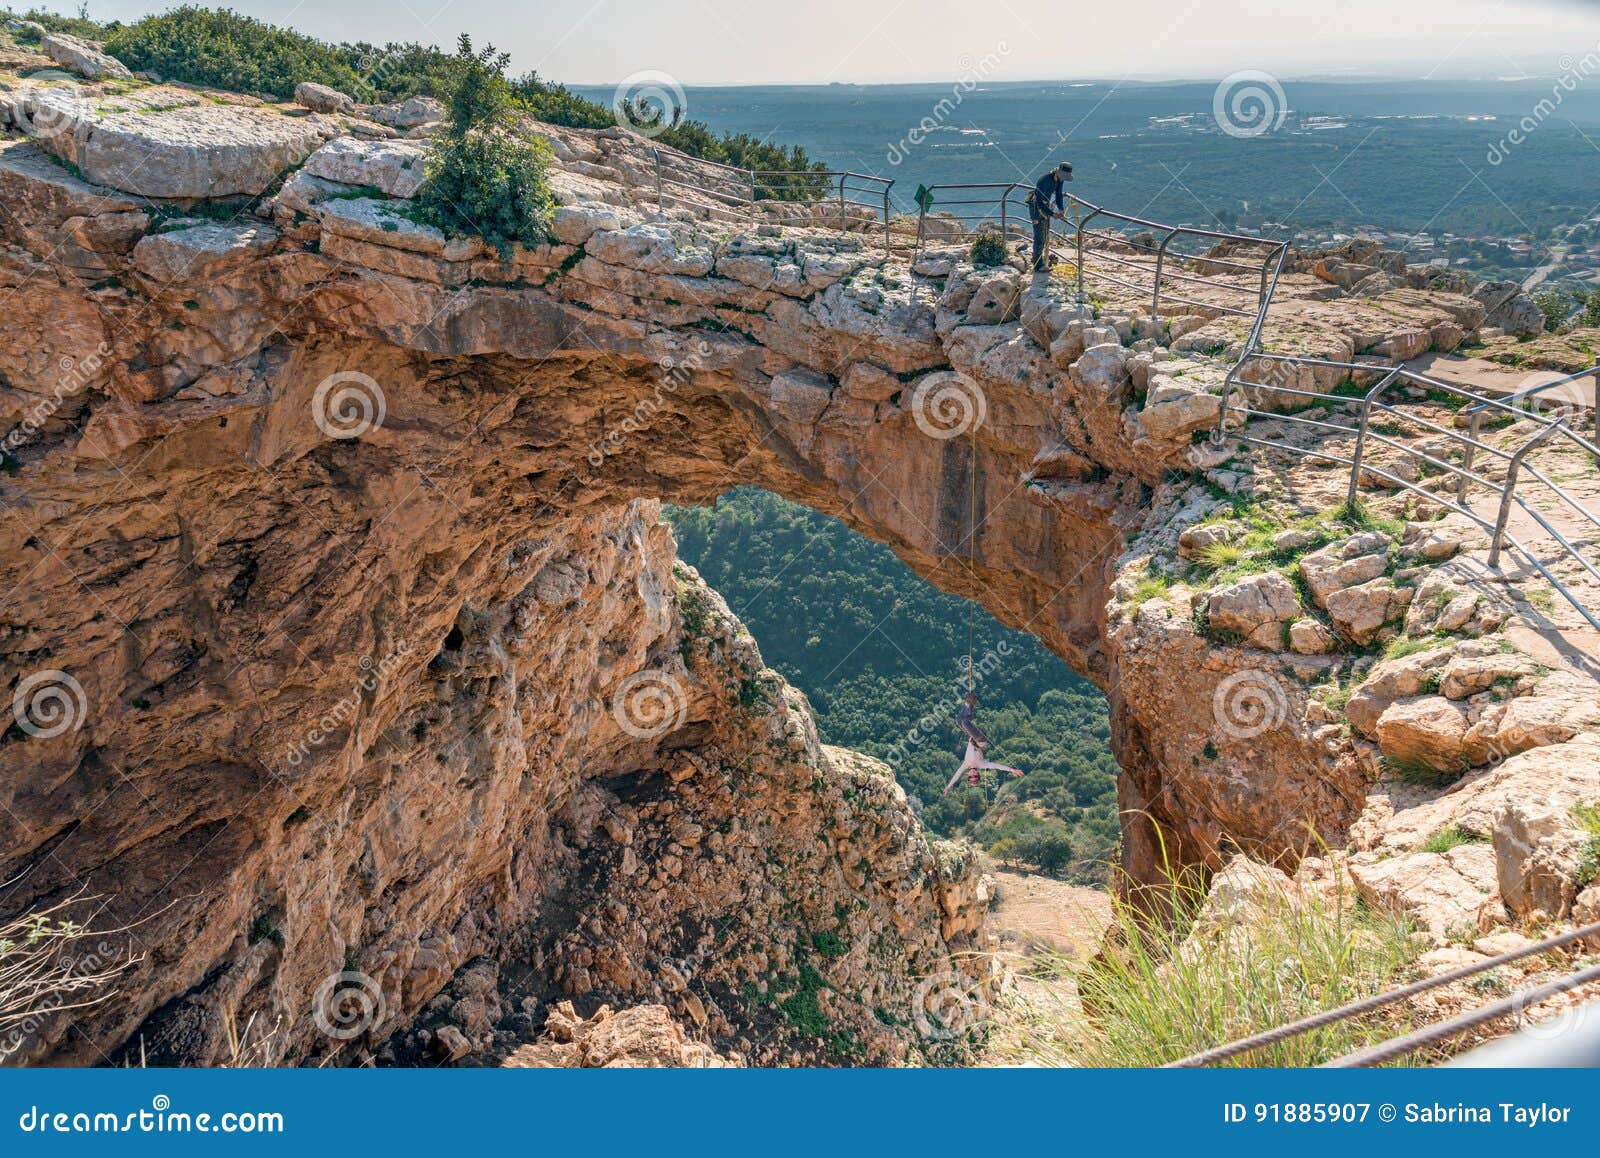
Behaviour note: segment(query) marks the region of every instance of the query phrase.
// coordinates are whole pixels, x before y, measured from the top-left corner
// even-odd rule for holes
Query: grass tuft
[[[1419,851],[1437,853],[1445,853],[1454,848],[1470,844],[1487,843],[1487,838],[1480,834],[1470,832],[1457,825],[1450,825],[1433,834],[1420,846]]]
[[[1570,814],[1587,836],[1581,851],[1577,873],[1577,885],[1580,891],[1600,878],[1600,805],[1577,804]]]
[[[1087,967],[1060,956],[1039,958],[1044,973],[1075,981],[1081,1005],[1017,996],[997,1011],[989,1060],[997,1063],[1094,1067],[1151,1067],[1382,991],[1408,967],[1418,950],[1404,921],[1369,910],[1349,896],[1288,896],[1266,888],[1252,904],[1213,916],[1201,909],[1206,892],[1193,877],[1175,874],[1170,882],[1172,911],[1155,920],[1119,901],[1107,949]],[[1403,1031],[1410,1025],[1405,1009],[1390,1009],[1336,1023],[1222,1063],[1234,1067],[1312,1066]],[[1202,911],[1198,927],[1191,917]]]

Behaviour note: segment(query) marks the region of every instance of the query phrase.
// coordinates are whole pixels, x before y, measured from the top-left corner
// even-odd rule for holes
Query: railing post
[[[1248,349],[1244,355],[1225,377],[1220,402],[1217,424],[1210,437],[1212,447],[1220,447],[1226,438],[1226,419],[1230,397],[1236,375],[1242,367],[1253,355]]]
[[[1356,442],[1352,455],[1352,468],[1347,492],[1346,511],[1352,511],[1357,507],[1359,479],[1367,437],[1372,403],[1394,380],[1401,372],[1401,367],[1395,367],[1375,386],[1364,395]]]
[[[1154,276],[1154,281],[1152,301],[1152,320],[1159,320],[1159,303],[1162,273],[1167,246],[1179,231],[1175,228],[1163,239],[1158,248]]]
[[[1593,380],[1594,397],[1591,416],[1595,443],[1600,446],[1600,355],[1596,355]]]
[[[892,179],[888,184],[883,187],[883,218],[885,253],[886,262],[892,257],[890,219],[890,192],[893,183]]]
[[[841,233],[847,232],[845,217],[845,177],[842,173],[838,178],[839,192],[839,229]]]
[[[1464,451],[1462,472],[1458,477],[1456,499],[1457,505],[1464,505],[1464,500],[1470,480],[1468,476],[1474,462],[1484,411],[1482,404],[1472,410],[1468,433],[1469,440]]]
[[[1008,210],[1010,189],[1008,188],[1002,191],[1000,202],[1001,234],[1006,243],[1009,247]]]
[[[1563,427],[1564,423],[1560,419],[1547,426],[1525,443],[1514,453],[1509,462],[1487,563],[1491,569],[1498,569],[1500,553],[1509,519],[1511,506],[1515,498],[1515,487],[1522,462],[1533,449]]]
[[[1086,303],[1085,282],[1085,252],[1084,237],[1087,225],[1097,215],[1098,210],[1085,217],[1076,217],[1076,258],[1077,304],[1081,306]],[[1074,197],[1075,204],[1080,204]]]

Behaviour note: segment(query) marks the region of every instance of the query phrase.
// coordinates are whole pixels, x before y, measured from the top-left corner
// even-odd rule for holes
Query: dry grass
[[[112,995],[114,981],[139,958],[121,948],[117,930],[95,933],[67,918],[68,912],[95,899],[77,895],[39,912],[0,924],[0,1058],[22,1051],[30,1037],[54,1017],[100,1004]]]
[[[1079,1000],[1063,1000],[1064,986],[1020,987],[996,1012],[991,1061],[998,1063],[1086,1067],[1151,1067],[1385,990],[1406,974],[1418,948],[1404,922],[1371,912],[1347,895],[1285,895],[1269,889],[1230,912],[1204,907],[1205,894],[1193,879],[1175,876],[1162,918],[1152,922],[1121,901],[1115,905],[1111,940],[1097,959],[1082,965],[1058,954],[1037,953],[1034,972],[1072,983]],[[1402,1008],[1347,1020],[1227,1062],[1239,1066],[1311,1066],[1410,1028],[1410,1013]]]

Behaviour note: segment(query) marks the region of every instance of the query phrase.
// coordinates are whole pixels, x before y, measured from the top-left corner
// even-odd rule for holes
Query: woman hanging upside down
[[[965,772],[970,785],[976,786],[980,784],[982,771],[989,770],[1008,772],[1017,778],[1025,774],[1019,769],[989,761],[984,758],[989,738],[975,722],[974,718],[978,700],[975,692],[969,691],[964,705],[957,711],[956,720],[967,741],[964,758],[944,789],[946,796]]]

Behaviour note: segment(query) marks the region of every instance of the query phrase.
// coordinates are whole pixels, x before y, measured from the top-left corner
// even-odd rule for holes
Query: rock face
[[[85,1061],[140,1038],[151,1060],[216,1061],[230,1020],[280,1024],[271,1060],[380,1052],[480,955],[529,971],[536,1008],[657,1005],[721,1057],[900,1062],[944,1049],[914,1029],[925,988],[982,973],[983,889],[962,853],[927,840],[883,764],[820,745],[801,698],[762,666],[750,637],[674,555],[656,501],[708,502],[734,485],[759,484],[882,540],[930,580],[1032,633],[1107,692],[1121,776],[1125,866],[1136,881],[1159,879],[1164,860],[1220,867],[1232,849],[1289,865],[1316,839],[1343,841],[1368,811],[1386,713],[1415,696],[1468,704],[1461,751],[1502,732],[1550,749],[1590,728],[1566,710],[1542,714],[1463,664],[1450,687],[1396,677],[1352,736],[1313,692],[1315,680],[1351,683],[1355,651],[1404,630],[1432,576],[1385,531],[1290,530],[1258,576],[1204,588],[1205,548],[1178,570],[1183,532],[1279,485],[1268,465],[1195,444],[1225,370],[1203,352],[1237,340],[1221,317],[1181,326],[1185,358],[1153,345],[1174,328],[1114,302],[1092,319],[1050,289],[952,259],[947,274],[917,275],[866,236],[771,224],[731,231],[714,200],[655,215],[649,155],[628,135],[549,128],[561,211],[550,244],[501,257],[410,221],[402,201],[359,189],[393,151],[345,141],[236,220],[173,225],[130,193],[181,197],[255,191],[323,143],[315,118],[212,105],[88,115],[53,150],[124,193],[79,181],[26,142],[0,146],[0,280],[50,325],[0,329],[0,418],[8,453],[0,547],[0,688],[21,707],[0,744],[0,877],[18,880],[5,904],[26,912],[85,887],[109,900],[103,922],[132,925],[144,954],[112,1001],[30,1038],[29,1057]],[[1347,356],[1480,308],[1412,289],[1332,303],[1295,299],[1296,341]],[[473,994],[436,1051],[461,1063],[480,1047],[488,995]],[[1557,842],[1530,816],[1505,827],[1537,883]],[[1457,572],[1427,616],[1452,614]],[[1477,604],[1459,622],[1486,630]]]
[[[122,192],[158,198],[200,198],[258,194],[308,156],[325,138],[320,126],[285,116],[270,108],[200,105],[191,94],[179,94],[175,99],[188,102],[184,107],[166,107],[153,89],[139,96],[149,111],[100,112],[94,101],[59,93],[52,98],[57,106],[51,132],[39,134],[39,141],[56,156],[77,166],[90,181]]]

